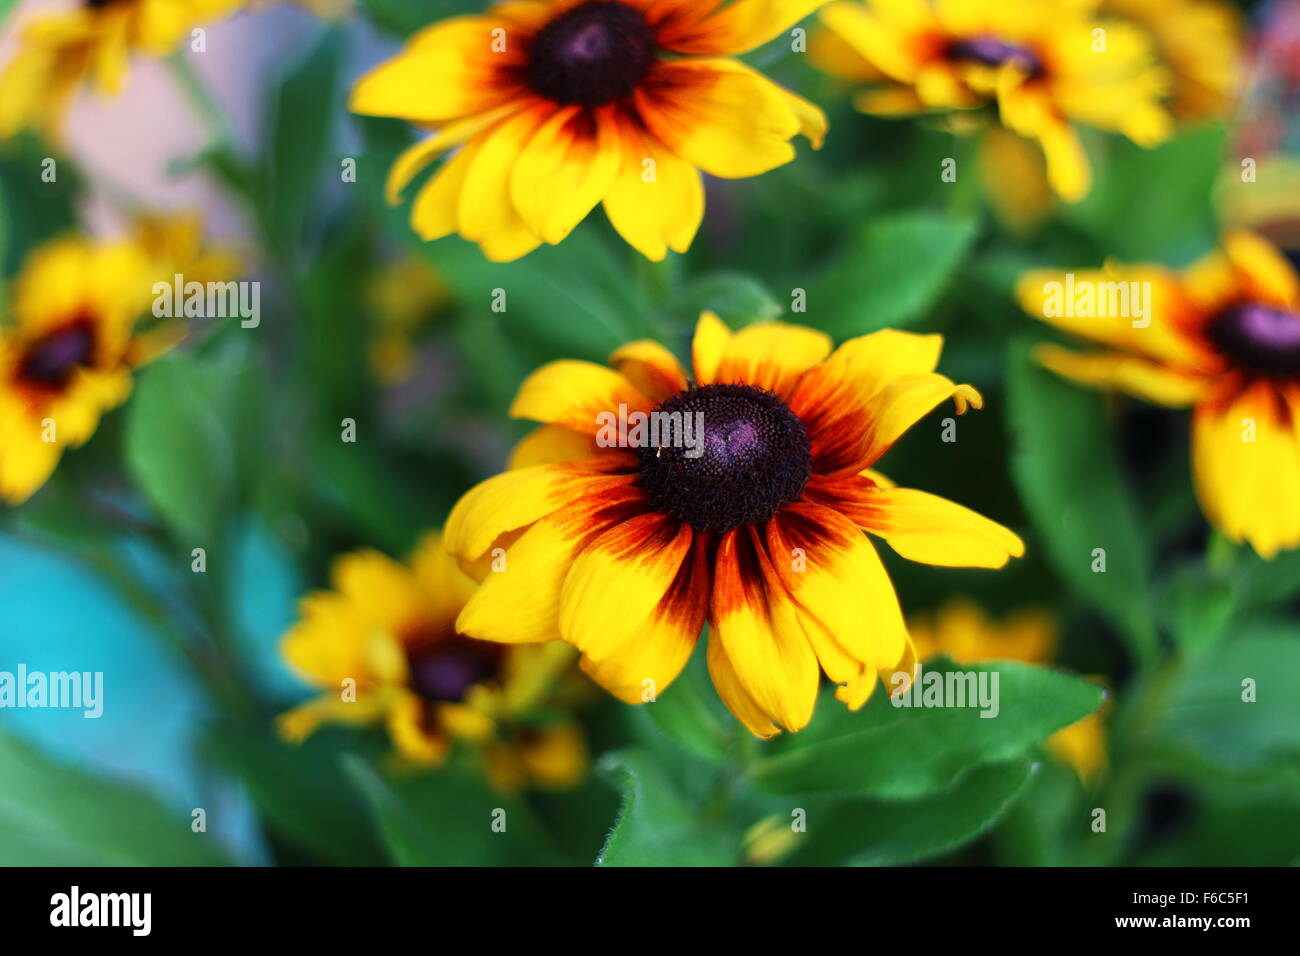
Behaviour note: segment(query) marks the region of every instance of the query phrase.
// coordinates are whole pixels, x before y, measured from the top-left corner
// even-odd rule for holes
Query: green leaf
[[[378,25],[384,29],[400,35],[409,35],[435,22],[458,14],[479,13],[482,7],[467,0],[363,0],[367,14]]]
[[[848,250],[809,292],[807,306],[812,323],[840,338],[864,334],[883,328],[904,326],[923,318],[955,274],[978,233],[974,220],[911,212],[872,220],[857,235]]]
[[[327,30],[312,51],[284,79],[274,93],[265,123],[269,151],[265,202],[267,219],[274,229],[281,249],[290,255],[298,247],[314,194],[320,185],[339,116],[342,112],[341,62],[344,50],[343,35],[338,29]]]
[[[727,743],[738,725],[725,710],[712,687],[705,660],[705,638],[701,635],[691,659],[679,677],[653,701],[635,708],[635,716],[669,738],[678,745],[696,756],[709,760],[723,760],[727,758]]]
[[[675,317],[692,322],[703,310],[713,311],[731,327],[736,328],[754,322],[773,319],[780,315],[783,310],[782,306],[762,283],[749,276],[733,273],[715,273],[692,281],[670,300],[666,310]]]
[[[156,363],[143,373],[137,393],[129,407],[125,439],[127,468],[136,484],[176,534],[186,542],[210,543],[220,527],[222,515],[230,500],[233,473],[231,440],[214,409],[213,380],[205,374],[201,362],[190,356],[174,355]]]
[[[1169,627],[1180,647],[1190,653],[1215,643],[1223,633],[1236,608],[1236,596],[1231,582],[1213,573],[1200,564],[1190,564],[1177,569],[1166,584],[1162,606],[1166,607]]]
[[[287,745],[262,729],[225,721],[206,730],[201,742],[201,752],[243,783],[264,824],[278,840],[309,856],[308,862],[335,865],[377,865],[386,857],[367,816],[365,802],[339,767],[341,740],[356,752],[356,735],[324,729],[300,746]]]
[[[932,680],[950,681],[944,674],[955,673],[989,674],[985,685],[996,706],[996,716],[984,717],[980,706],[917,707],[896,706],[883,687],[860,713],[829,723],[830,729],[814,735],[801,734],[776,743],[771,754],[758,762],[752,773],[757,787],[776,793],[844,792],[883,798],[913,798],[949,788],[958,777],[979,765],[1010,759],[1095,710],[1102,700],[1102,689],[1087,681],[1043,667],[1003,661],[960,667],[943,657],[929,661],[912,694],[921,698]],[[833,705],[826,695],[821,702],[823,709]]]
[[[369,800],[394,863],[405,866],[490,866],[553,865],[562,861],[546,833],[540,827],[530,809],[515,797],[492,790],[480,780],[453,768],[398,780],[385,780],[361,759],[349,755],[343,759],[347,773]]]
[[[1235,625],[1211,652],[1183,660],[1169,690],[1160,702],[1154,732],[1163,745],[1187,752],[1220,768],[1235,771],[1257,770],[1300,759],[1300,623],[1284,621]],[[1254,682],[1255,701],[1243,700],[1247,678]]]
[[[598,770],[622,791],[623,801],[616,821],[596,863],[605,866],[714,866],[735,864],[739,854],[739,838],[709,818],[673,787],[665,770],[648,751],[637,748],[608,753],[599,761]]]
[[[1107,615],[1127,635],[1140,659],[1154,653],[1156,640],[1148,594],[1150,549],[1112,442],[1110,426],[1100,396],[1077,387],[1033,362],[1029,345],[1018,342],[1010,356],[1008,374],[1009,425],[1014,443],[1011,471],[1039,538],[1056,571],[1075,591]]]
[[[977,767],[960,778],[950,789],[912,801],[851,799],[828,807],[821,813],[809,810],[806,835],[799,839],[795,851],[782,862],[791,865],[901,865],[948,852],[978,837],[993,826],[1025,787],[1032,775],[1032,762],[1026,759]]]
[[[192,832],[190,820],[181,817],[145,788],[96,776],[55,762],[16,738],[0,732],[0,840],[0,866],[204,866],[225,865],[229,862],[207,834]]]

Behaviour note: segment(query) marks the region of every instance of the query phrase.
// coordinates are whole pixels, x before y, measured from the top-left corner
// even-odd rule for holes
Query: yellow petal
[[[629,411],[651,412],[653,405],[629,380],[616,371],[594,363],[574,360],[560,360],[548,364],[533,372],[521,386],[509,412],[512,417],[559,425],[583,434],[596,435],[609,415],[618,416],[621,404]]]
[[[996,568],[1004,566],[1009,558],[1023,556],[1024,546],[1020,538],[1008,529],[973,511],[943,498],[916,489],[894,488],[876,490],[869,499],[870,519],[863,527],[882,537],[902,556],[910,560],[938,566]]]

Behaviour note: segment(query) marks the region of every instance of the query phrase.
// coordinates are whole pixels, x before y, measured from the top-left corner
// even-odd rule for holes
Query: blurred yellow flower
[[[1178,119],[1193,120],[1222,116],[1228,111],[1244,80],[1240,12],[1226,0],[1103,0],[1099,13],[1133,22],[1148,32],[1155,42],[1158,59],[1171,72],[1172,84],[1170,107]]]
[[[1046,611],[1022,610],[995,622],[975,603],[962,598],[947,602],[936,614],[909,619],[909,627],[919,660],[942,654],[963,665],[996,660],[1009,660],[1035,664],[1047,663],[1055,649],[1058,638],[1056,622]],[[1106,766],[1106,738],[1103,708],[1052,735],[1047,742],[1048,749],[1057,757],[1074,768],[1084,782],[1092,782]]]
[[[529,783],[550,786],[570,785],[584,774],[588,762],[581,728],[565,713],[581,692],[573,654],[563,645],[507,647],[466,637],[456,630],[455,619],[475,586],[443,548],[440,534],[431,531],[422,538],[405,564],[372,550],[361,550],[336,558],[331,573],[332,590],[315,592],[301,600],[301,618],[282,638],[282,654],[293,668],[324,693],[279,717],[279,730],[287,740],[302,741],[323,723],[384,724],[400,757],[419,766],[441,766],[457,739],[480,750],[492,779],[504,788]],[[546,721],[533,721],[544,708],[554,711]]]
[[[582,669],[626,703],[639,704],[667,691],[693,653],[704,622],[709,620],[708,669],[721,699],[757,737],[799,730],[811,720],[823,671],[837,685],[836,698],[855,711],[871,696],[880,678],[915,666],[895,589],[867,532],[880,537],[905,558],[933,565],[1000,568],[1024,549],[1012,531],[958,504],[916,489],[898,487],[874,469],[877,460],[921,417],[951,398],[960,412],[983,403],[979,393],[936,372],[943,338],[883,329],[832,348],[830,337],[814,329],[768,321],[733,332],[707,311],[697,323],[692,351],[693,382],[673,354],[653,340],[634,341],[613,352],[610,367],[565,359],[539,368],[522,384],[510,413],[543,423],[517,447],[510,470],[478,484],[459,500],[447,522],[447,545],[482,582],[457,619],[463,633],[509,644],[564,640],[583,651]],[[499,552],[503,571],[489,574],[483,564]],[[646,434],[652,420],[668,430],[657,442]]]
[[[801,134],[818,146],[827,126],[820,110],[732,57],[765,44],[826,0],[736,0],[725,5],[675,0],[536,0],[495,4],[486,15],[457,17],[435,24],[411,39],[400,54],[363,77],[352,92],[351,109],[361,114],[399,117],[436,132],[405,151],[390,171],[387,194],[393,203],[413,177],[439,154],[461,147],[420,190],[410,214],[413,228],[426,241],[456,233],[479,244],[489,260],[512,261],[545,243],[559,243],[599,203],[625,241],[652,260],[689,248],[703,215],[704,193],[699,171],[726,178],[753,177],[792,160],[792,138]]]
[[[873,87],[856,95],[855,104],[863,112],[880,115],[903,115],[934,111],[962,111],[995,105],[1000,126],[1036,143],[1045,155],[1047,178],[1055,194],[1070,203],[1084,198],[1091,185],[1090,167],[1073,123],[1119,132],[1141,145],[1150,147],[1169,137],[1173,123],[1160,102],[1169,87],[1169,73],[1156,63],[1150,38],[1134,24],[1095,18],[1095,0],[841,0],[822,9],[821,21],[839,40],[814,44],[810,51],[823,69],[851,80],[873,82]]]
[[[124,401],[132,389],[132,371],[173,346],[183,335],[183,323],[169,319],[142,333],[135,326],[148,309],[153,282],[169,277],[176,258],[158,262],[144,245],[134,240],[100,243],[83,238],[63,238],[40,247],[29,256],[17,278],[11,305],[14,322],[0,327],[0,496],[13,505],[23,502],[50,477],[65,447],[80,447],[93,434],[103,413]]]
[[[1030,315],[1104,347],[1083,355],[1055,345],[1042,345],[1036,353],[1044,365],[1076,381],[1123,391],[1167,407],[1193,407],[1192,454],[1196,492],[1207,518],[1231,540],[1249,542],[1264,559],[1300,544],[1300,276],[1293,264],[1265,239],[1243,230],[1230,230],[1219,248],[1181,273],[1156,265],[1127,266],[1109,261],[1102,270],[1036,270],[1023,276],[1018,285],[1019,302]]]
[[[60,124],[74,94],[87,83],[103,94],[116,95],[122,88],[132,54],[165,57],[175,51],[192,28],[218,18],[242,6],[247,0],[88,0],[71,9],[31,15],[21,26],[19,48],[0,75],[0,138],[9,138],[24,128],[35,127],[53,143],[61,140]]]

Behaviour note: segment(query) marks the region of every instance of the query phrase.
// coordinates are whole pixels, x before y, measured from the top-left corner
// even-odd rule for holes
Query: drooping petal
[[[1119,390],[1157,404],[1174,408],[1189,407],[1204,397],[1211,386],[1211,379],[1186,373],[1133,356],[1114,352],[1082,354],[1057,346],[1044,345],[1034,349],[1034,356],[1042,365],[1072,380],[1086,384]]]
[[[995,568],[1003,567],[1010,557],[1021,557],[1024,552],[1023,541],[1007,528],[969,509],[940,497],[915,489],[878,489],[866,496],[854,518],[867,530],[882,537],[902,556],[910,560],[937,566]]]
[[[690,527],[667,515],[655,513],[639,516],[605,533],[580,554],[565,582],[560,617],[561,635],[583,651],[582,669],[608,690],[629,704],[652,700],[670,685],[691,655],[708,609],[709,575],[703,547],[693,547],[694,536]]]
[[[640,122],[619,114],[615,119],[623,146],[622,162],[604,197],[604,209],[612,225],[627,242],[652,261],[661,261],[669,249],[684,253],[690,246],[702,220],[705,202],[704,190],[699,171],[646,131]]]
[[[707,663],[711,679],[720,697],[731,713],[754,735],[763,738],[770,738],[781,731],[758,704],[742,683],[717,634],[713,632],[708,639]]]
[[[660,61],[637,87],[636,107],[648,128],[678,156],[707,173],[723,178],[740,178],[758,175],[792,160],[796,154],[790,140],[807,126],[807,120],[794,110],[789,94],[755,71],[731,60],[692,60],[688,61]]]
[[[770,601],[766,590],[763,546],[752,528],[742,527],[723,535],[717,554],[710,620],[713,639],[718,638],[741,684],[763,712],[784,728],[794,732],[808,724],[816,699],[819,669],[817,659],[806,635],[793,616],[776,617],[783,608]]]
[[[864,454],[863,467],[874,463],[905,432],[940,403],[949,398],[953,398],[958,415],[964,413],[968,406],[982,407],[982,396],[970,385],[958,385],[940,374],[904,376],[889,385],[869,402],[869,426]]]

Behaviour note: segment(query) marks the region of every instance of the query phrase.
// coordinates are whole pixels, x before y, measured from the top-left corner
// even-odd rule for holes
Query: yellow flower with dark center
[[[390,202],[437,155],[460,146],[418,194],[410,216],[414,230],[427,241],[455,233],[479,244],[489,259],[516,260],[542,243],[558,244],[599,202],[621,237],[651,260],[689,248],[703,215],[704,195],[699,170],[724,178],[754,177],[794,158],[791,139],[801,133],[818,146],[827,125],[821,111],[729,56],[746,52],[777,36],[826,0],[589,0],[529,0],[496,4],[487,15],[455,18],[435,25],[414,37],[400,54],[358,81],[350,108],[363,114],[403,118],[437,132],[408,149],[393,166],[387,183]]]
[[[669,687],[691,654],[706,618],[711,624],[707,658],[714,685],[731,711],[757,736],[803,728],[811,718],[822,670],[839,686],[836,696],[855,710],[870,697],[879,676],[914,666],[895,589],[864,529],[883,538],[905,558],[937,565],[997,568],[1024,550],[1016,534],[966,508],[919,490],[898,488],[872,466],[922,416],[950,397],[961,411],[982,401],[976,390],[935,373],[943,339],[888,330],[848,341],[834,351],[826,334],[798,326],[764,322],[734,333],[707,312],[697,324],[693,345],[693,383],[669,350],[651,341],[632,342],[611,355],[612,367],[564,360],[544,366],[523,382],[511,414],[545,423],[520,443],[509,470],[476,486],[456,505],[447,524],[446,545],[482,583],[458,618],[458,629],[471,636],[514,644],[562,639],[583,652],[582,666],[596,681],[629,704],[650,700]],[[663,430],[657,442],[636,431],[640,425]],[[610,416],[621,415],[628,425],[613,435]]]
[[[446,760],[455,739],[480,749],[493,780],[506,787],[529,781],[545,785],[566,785],[580,778],[587,766],[584,736],[568,716],[530,724],[529,716],[547,706],[562,713],[579,692],[572,654],[566,647],[507,647],[466,637],[456,629],[456,618],[474,586],[444,549],[439,533],[429,533],[420,541],[405,565],[370,549],[347,554],[335,560],[331,575],[332,590],[315,592],[301,601],[301,618],[283,638],[282,653],[295,670],[325,693],[279,717],[279,729],[286,738],[300,742],[324,722],[385,725],[398,754],[413,765],[438,766]]]
[[[924,660],[941,653],[963,665],[999,660],[1019,661],[1032,664],[1046,664],[1055,650],[1058,639],[1056,621],[1044,611],[1023,610],[994,622],[977,604],[958,598],[947,603],[935,614],[908,620],[918,659]],[[1107,764],[1104,708],[1051,735],[1047,742],[1048,750],[1071,766],[1086,783],[1094,780]]]
[[[1044,365],[1078,382],[1118,389],[1167,407],[1193,407],[1192,456],[1196,491],[1205,514],[1229,539],[1248,542],[1265,558],[1300,544],[1300,283],[1295,266],[1266,241],[1253,233],[1233,230],[1224,235],[1222,246],[1181,273],[1154,265],[1126,266],[1109,262],[1103,270],[1037,270],[1021,277],[1017,297],[1031,315],[1106,347],[1083,355],[1058,346],[1041,346],[1037,354]],[[1123,301],[1136,302],[1146,288],[1151,294],[1146,316],[1134,317]]]
[[[37,127],[50,141],[60,141],[60,123],[75,93],[87,82],[102,94],[115,95],[121,91],[132,54],[165,57],[175,51],[192,28],[217,18],[241,6],[245,0],[85,0],[70,10],[34,15],[22,25],[18,50],[0,75],[0,137],[7,138],[28,127]]]
[[[1243,81],[1240,12],[1224,0],[1103,0],[1101,14],[1131,21],[1146,30],[1154,39],[1159,60],[1169,69],[1173,80],[1170,107],[1178,118],[1192,120],[1224,115]]]
[[[1070,203],[1082,199],[1090,188],[1091,172],[1073,123],[1120,132],[1142,146],[1153,146],[1171,135],[1171,120],[1160,103],[1168,88],[1168,72],[1156,64],[1148,35],[1131,23],[1095,19],[1095,0],[866,0],[840,0],[822,9],[821,20],[838,41],[814,45],[813,55],[824,69],[858,82],[879,75],[883,82],[859,94],[854,102],[863,113],[898,115],[995,107],[999,125],[1038,144],[1044,154],[1048,181],[1055,194]]]
[[[82,237],[55,240],[31,253],[18,277],[11,305],[14,323],[0,327],[0,496],[13,505],[23,502],[49,478],[65,448],[81,446],[93,434],[103,413],[124,401],[132,388],[132,371],[174,345],[183,333],[182,323],[168,320],[146,332],[136,330],[137,320],[147,311],[153,282],[165,277],[138,242],[95,243]]]

